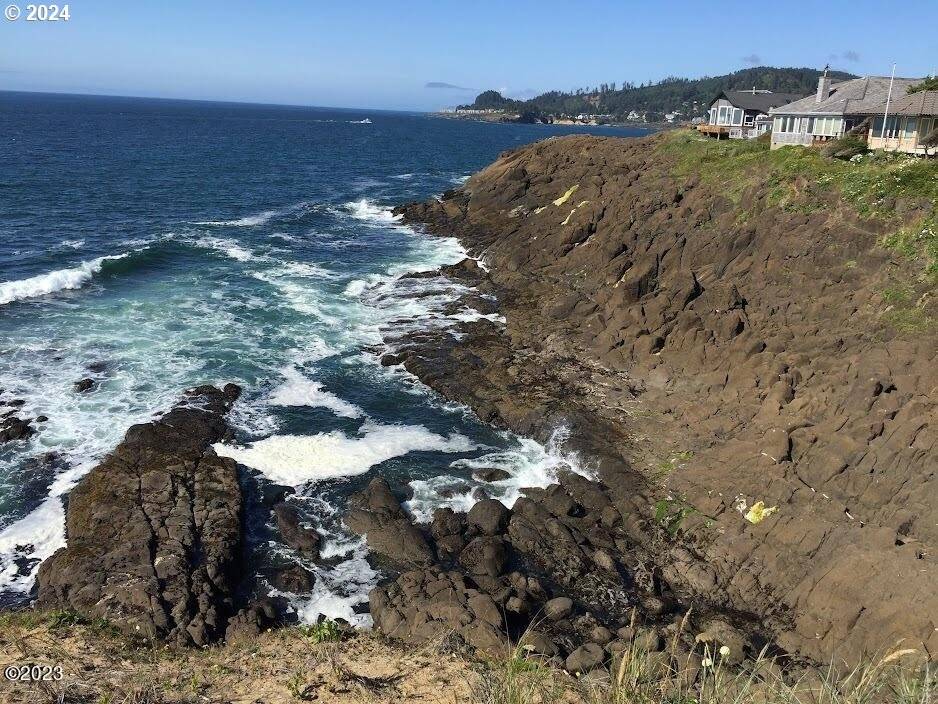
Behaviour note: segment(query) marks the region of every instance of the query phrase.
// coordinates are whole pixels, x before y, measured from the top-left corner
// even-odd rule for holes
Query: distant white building
[[[631,110],[628,114],[626,119],[632,121],[644,121],[644,114],[634,111],[636,110]]]
[[[673,123],[677,118],[681,116],[680,112],[665,113],[665,120],[670,123]]]

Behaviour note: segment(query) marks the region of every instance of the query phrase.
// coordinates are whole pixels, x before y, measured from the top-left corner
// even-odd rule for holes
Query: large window
[[[912,139],[915,135],[918,126],[918,122],[917,118],[911,117],[905,119],[904,134],[905,139]]]
[[[732,124],[738,126],[742,124],[743,110],[737,108],[733,108],[732,117]]]
[[[883,137],[890,139],[898,137],[899,133],[899,119],[895,116],[891,116],[885,119],[885,130],[884,127],[884,117],[878,117],[874,120],[872,137],[877,138]]]
[[[711,107],[709,111],[709,124],[713,125],[717,124],[717,110],[715,107]]]

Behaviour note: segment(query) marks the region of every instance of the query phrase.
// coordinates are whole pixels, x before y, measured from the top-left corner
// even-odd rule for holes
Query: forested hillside
[[[571,92],[551,91],[525,101],[507,99],[495,90],[488,90],[480,94],[471,106],[462,106],[480,109],[506,109],[541,117],[550,115],[609,114],[623,119],[630,111],[660,113],[678,111],[689,117],[703,114],[705,107],[719,91],[756,88],[778,92],[809,94],[814,91],[821,71],[811,68],[777,68],[765,66],[745,69],[726,75],[694,79],[669,77],[657,83],[636,85],[626,82],[619,86],[614,82],[590,88],[582,88]],[[835,81],[855,78],[852,74],[834,70],[831,75]]]

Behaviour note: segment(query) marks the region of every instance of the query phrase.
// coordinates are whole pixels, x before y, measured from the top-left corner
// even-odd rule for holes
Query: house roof
[[[817,102],[815,93],[802,99],[772,110],[772,114],[820,114],[833,115],[856,114],[873,114],[879,112],[879,108],[884,106],[889,91],[890,77],[869,76],[840,82],[832,84],[830,94],[827,99]],[[892,96],[904,96],[908,87],[920,81],[919,79],[895,78]]]
[[[894,115],[900,115],[919,116],[923,115],[930,116],[938,115],[938,90],[933,91],[922,91],[912,94],[904,95],[898,99],[894,98],[890,101],[889,110],[889,114]],[[881,109],[876,112],[885,112],[885,102]]]
[[[766,113],[772,108],[782,106],[804,97],[800,94],[785,93],[755,92],[742,90],[743,91],[723,91],[711,101],[711,105],[719,99],[724,98],[734,106],[746,110],[756,110]]]

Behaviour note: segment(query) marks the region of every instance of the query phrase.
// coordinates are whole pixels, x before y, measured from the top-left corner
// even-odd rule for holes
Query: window
[[[717,110],[715,107],[711,107],[709,111],[709,124],[714,125],[717,123]]]
[[[778,132],[782,132],[782,124],[784,118],[780,117],[775,117],[773,124],[773,131]]]
[[[904,137],[907,139],[910,139],[914,137],[917,130],[918,122],[917,118],[911,117],[905,119]]]
[[[733,108],[732,115],[732,124],[737,126],[742,124],[742,119],[743,111],[738,108]]]
[[[899,121],[896,116],[891,116],[885,119],[885,130],[884,127],[884,117],[878,117],[874,120],[873,131],[873,137],[878,138],[884,137],[887,139],[897,138],[899,132],[898,125]]]

